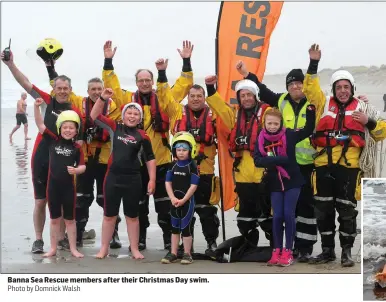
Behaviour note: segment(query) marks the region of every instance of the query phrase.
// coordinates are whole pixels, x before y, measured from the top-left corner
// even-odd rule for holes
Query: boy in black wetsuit
[[[84,255],[79,253],[76,248],[76,235],[75,212],[76,196],[75,175],[84,173],[86,169],[84,162],[84,157],[81,146],[74,141],[78,133],[80,125],[80,116],[74,111],[70,110],[66,110],[59,114],[56,123],[58,135],[49,130],[44,123],[39,107],[44,101],[42,98],[36,98],[34,110],[35,121],[39,131],[49,144],[49,172],[47,184],[47,198],[51,219],[51,250],[42,257],[47,257],[56,256],[58,237],[60,230],[60,221],[62,217],[62,212],[69,240],[71,254],[79,259]]]
[[[171,200],[171,221],[172,227],[171,250],[160,262],[167,264],[172,263],[177,261],[177,251],[180,238],[180,234],[182,234],[183,240],[184,254],[180,264],[191,264],[193,261],[191,254],[192,240],[191,228],[190,224],[194,215],[195,204],[194,197],[194,192],[196,191],[199,181],[199,176],[196,164],[193,159],[197,154],[197,149],[194,137],[189,132],[179,132],[174,135],[172,146],[172,151],[173,155],[177,160],[172,163],[171,169],[167,172],[165,185],[168,194]]]
[[[143,118],[143,112],[141,106],[136,103],[128,103],[122,109],[122,123],[119,123],[107,117],[102,115],[104,104],[113,94],[113,89],[106,88],[96,102],[90,114],[96,125],[106,129],[109,133],[112,142],[111,147],[111,151],[104,183],[104,215],[102,229],[102,245],[100,251],[95,257],[101,259],[107,256],[110,241],[114,231],[115,224],[119,211],[121,200],[123,200],[123,208],[126,221],[131,252],[134,259],[143,259],[144,257],[139,251],[138,247],[139,235],[139,203],[143,197],[142,193],[141,164],[140,158],[144,158],[149,175],[149,181],[147,187],[147,194],[152,195],[155,189],[156,171],[156,163],[150,140],[145,131],[137,127],[141,122]]]

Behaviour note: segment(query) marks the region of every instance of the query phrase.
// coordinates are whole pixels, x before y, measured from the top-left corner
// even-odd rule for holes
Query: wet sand
[[[14,134],[14,145],[9,145],[8,135],[15,123],[15,111],[11,109],[3,109],[1,114],[2,119],[1,154],[2,183],[1,214],[1,273],[147,273],[304,273],[308,274],[317,273],[361,273],[360,250],[361,235],[357,236],[352,252],[354,260],[360,261],[352,268],[341,268],[339,259],[332,263],[324,265],[295,264],[287,268],[275,267],[267,267],[265,263],[219,263],[211,261],[198,260],[188,267],[177,264],[164,265],[160,263],[160,259],[165,255],[165,251],[161,250],[163,245],[161,232],[157,224],[154,208],[151,200],[150,217],[151,225],[148,229],[147,241],[148,249],[144,253],[146,259],[139,261],[130,259],[128,253],[128,242],[125,224],[121,223],[119,227],[119,234],[123,247],[118,250],[111,250],[112,255],[105,260],[98,260],[94,258],[100,245],[101,226],[103,214],[101,208],[94,202],[90,209],[90,220],[86,229],[92,228],[96,230],[97,236],[95,240],[87,241],[81,250],[86,256],[82,259],[72,258],[69,252],[59,251],[57,257],[50,259],[44,259],[39,255],[34,255],[30,252],[32,244],[35,238],[32,217],[34,203],[31,176],[30,162],[33,145],[37,133],[32,114],[28,118],[30,125],[29,136],[33,139],[25,143],[22,128]],[[239,236],[236,224],[236,213],[232,210],[225,213],[226,237]],[[206,245],[198,218],[195,229],[195,252],[204,252]],[[44,232],[45,251],[49,246],[49,217],[47,209],[46,226]],[[320,239],[314,247],[314,256],[321,252]],[[336,253],[339,258],[341,253],[337,233],[336,238]],[[260,241],[259,246],[269,245],[265,238]],[[358,218],[358,229],[361,224],[361,218],[359,213]],[[218,244],[223,240],[221,230]]]

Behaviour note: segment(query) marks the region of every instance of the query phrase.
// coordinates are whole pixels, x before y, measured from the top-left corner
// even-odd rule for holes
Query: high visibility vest
[[[296,117],[292,107],[289,101],[284,99],[289,93],[283,93],[279,99],[278,105],[279,109],[283,116],[283,123],[286,128],[293,129],[301,129],[305,127],[306,121],[306,107],[310,104],[308,101],[304,104],[299,113]],[[303,165],[313,164],[314,161],[313,156],[316,152],[312,145],[311,146],[310,138],[306,138],[297,144],[295,149],[296,153],[296,159],[298,164]]]

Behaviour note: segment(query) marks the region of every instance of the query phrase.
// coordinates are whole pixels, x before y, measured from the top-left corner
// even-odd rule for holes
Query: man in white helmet
[[[336,259],[335,250],[335,210],[339,216],[339,237],[342,250],[341,263],[342,267],[351,267],[355,264],[351,257],[351,251],[356,235],[357,200],[361,199],[360,191],[362,172],[359,164],[360,154],[366,143],[365,138],[366,127],[375,141],[386,139],[386,121],[376,121],[371,119],[360,109],[363,103],[354,96],[355,88],[354,78],[348,71],[338,70],[331,77],[331,82],[333,96],[326,98],[321,88],[317,74],[318,63],[321,57],[321,52],[318,45],[314,44],[309,50],[310,62],[304,83],[303,90],[308,100],[316,106],[317,111],[315,132],[312,140],[317,152],[315,159],[315,169],[312,178],[314,193],[315,211],[318,229],[321,235],[323,252],[309,262],[315,264],[327,263]]]
[[[214,86],[209,84],[216,83],[216,76],[206,77],[207,88],[208,92],[207,103],[216,116],[222,120],[224,125],[228,128],[230,136],[229,143],[230,150],[235,157],[234,166],[234,177],[236,185],[236,190],[239,200],[239,212],[237,218],[237,224],[239,231],[247,240],[253,244],[257,244],[259,239],[259,233],[257,229],[259,225],[265,233],[267,239],[272,241],[272,218],[270,214],[270,199],[262,181],[264,169],[255,167],[253,157],[254,148],[260,126],[262,122],[264,114],[269,105],[260,101],[259,96],[259,88],[252,80],[242,80],[238,82],[235,88],[239,105],[239,109],[237,113],[225,102],[217,92],[213,94]]]

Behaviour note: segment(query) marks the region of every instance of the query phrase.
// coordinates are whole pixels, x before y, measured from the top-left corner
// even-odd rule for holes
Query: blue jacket
[[[286,134],[287,151],[286,149],[287,156],[264,156],[260,153],[258,138],[256,141],[254,152],[254,162],[256,167],[263,167],[267,169],[264,177],[264,181],[267,185],[270,192],[286,191],[293,188],[300,188],[305,182],[297,162],[295,152],[295,147],[297,143],[308,137],[313,133],[315,126],[315,108],[312,104],[307,107],[306,118],[307,120],[304,128],[297,131],[292,129],[286,129],[285,136]],[[282,167],[289,173],[290,179],[279,177],[279,173],[276,168],[276,164]],[[277,155],[277,151],[275,148],[275,152]]]

